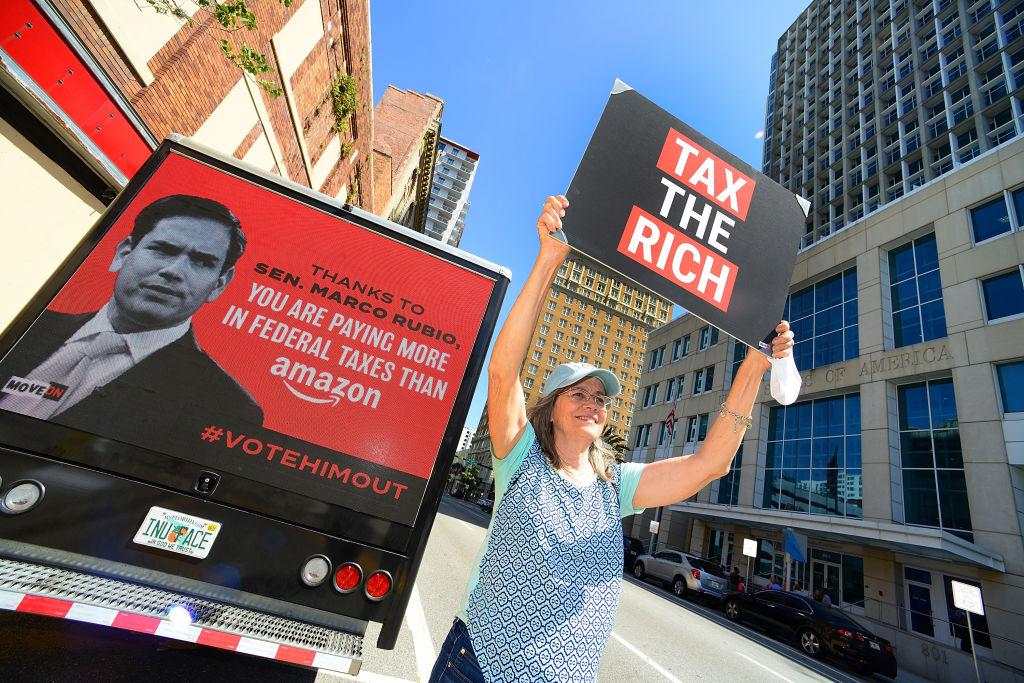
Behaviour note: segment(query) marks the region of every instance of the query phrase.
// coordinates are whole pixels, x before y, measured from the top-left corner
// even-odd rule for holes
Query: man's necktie
[[[0,408],[42,419],[48,419],[66,410],[87,396],[97,386],[109,380],[104,365],[108,365],[120,355],[128,353],[127,343],[121,335],[111,331],[103,331],[92,336],[66,343],[24,379],[40,384],[59,384],[67,387],[66,392],[57,400],[51,400],[35,394],[25,395],[6,394],[0,401]]]

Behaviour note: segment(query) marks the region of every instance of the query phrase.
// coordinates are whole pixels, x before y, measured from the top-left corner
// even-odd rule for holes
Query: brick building
[[[389,85],[383,94],[374,112],[373,163],[373,180],[375,197],[373,212],[422,233],[425,229],[429,196],[435,166],[444,102],[431,94],[423,94]]]
[[[32,225],[35,229],[17,233],[2,262],[4,298],[0,302],[0,325],[4,325],[82,236],[163,136],[176,132],[326,194],[366,207],[373,206],[372,160],[373,120],[368,0],[297,0],[288,8],[274,0],[251,0],[258,29],[226,33],[206,12],[182,2],[193,13],[188,20],[157,13],[149,6],[105,0],[12,0],[0,5],[0,155],[4,159],[2,193],[10,224]],[[283,92],[273,98],[224,58],[220,40],[227,38],[264,53],[274,73],[266,77]]]

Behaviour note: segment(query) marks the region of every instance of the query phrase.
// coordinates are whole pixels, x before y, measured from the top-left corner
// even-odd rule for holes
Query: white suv
[[[728,586],[727,577],[715,564],[707,560],[675,550],[663,550],[651,555],[645,554],[637,558],[633,570],[634,576],[639,579],[653,579],[668,585],[676,596],[681,597],[696,595],[720,599]]]

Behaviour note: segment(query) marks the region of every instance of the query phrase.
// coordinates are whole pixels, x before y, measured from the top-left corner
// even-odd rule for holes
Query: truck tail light
[[[691,569],[691,574],[694,579],[699,581],[701,577],[700,575],[700,571],[697,569]]]
[[[366,597],[372,601],[378,601],[382,600],[388,595],[392,588],[392,578],[390,574],[383,570],[379,570],[372,573],[367,580],[365,590]]]
[[[341,565],[334,574],[334,588],[343,594],[351,593],[358,587],[362,580],[363,573],[361,568],[355,563],[350,562]]]

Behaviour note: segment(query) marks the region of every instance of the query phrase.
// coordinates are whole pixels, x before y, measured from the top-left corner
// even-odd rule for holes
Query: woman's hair
[[[576,385],[571,385],[541,397],[532,405],[527,408],[527,416],[534,428],[538,442],[552,467],[558,469],[560,465],[559,458],[555,444],[555,438],[552,419],[555,403],[559,395]],[[611,480],[611,466],[616,462],[614,450],[604,442],[601,437],[591,443],[588,454],[591,464],[599,477],[607,481]]]

